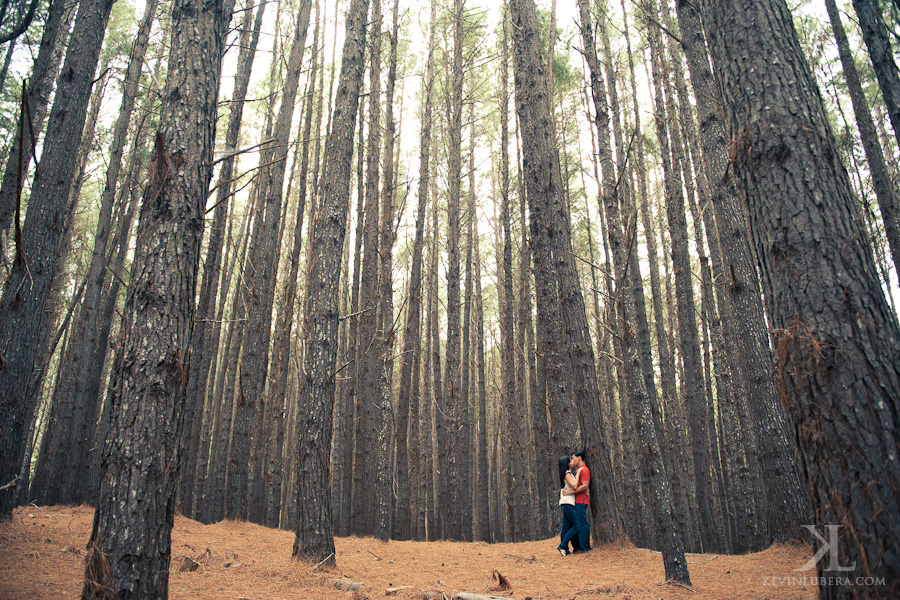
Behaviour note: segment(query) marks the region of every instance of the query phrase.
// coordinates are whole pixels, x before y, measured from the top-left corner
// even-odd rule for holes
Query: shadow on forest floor
[[[505,544],[433,542],[379,542],[371,538],[337,538],[337,569],[324,572],[310,564],[293,562],[290,557],[294,534],[230,520],[209,526],[177,516],[173,533],[170,599],[175,600],[363,600],[389,597],[407,600],[466,592],[500,595],[519,600],[590,598],[617,600],[812,600],[818,595],[814,585],[804,583],[803,573],[793,571],[811,558],[811,548],[796,546],[775,546],[759,553],[740,556],[714,555],[687,555],[694,590],[664,583],[661,555],[631,546],[616,545],[597,548],[587,554],[562,557],[554,550],[558,540]],[[11,522],[0,523],[0,600],[44,600],[80,597],[83,578],[84,548],[89,536],[94,511],[88,507],[28,507],[16,509]],[[502,593],[488,591],[495,569],[511,583],[511,589]],[[340,578],[365,584],[355,592],[335,589],[333,580]]]

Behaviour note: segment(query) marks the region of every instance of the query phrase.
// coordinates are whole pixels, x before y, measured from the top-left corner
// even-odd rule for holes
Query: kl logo
[[[829,554],[829,561],[827,571],[834,572],[844,572],[856,569],[856,562],[849,566],[842,566],[839,564],[838,547],[838,531],[841,526],[830,524],[826,526],[828,533],[827,541],[818,531],[814,525],[803,525],[804,528],[808,530],[823,544],[812,558],[802,567],[794,571],[805,571],[813,569],[820,560],[827,554]]]

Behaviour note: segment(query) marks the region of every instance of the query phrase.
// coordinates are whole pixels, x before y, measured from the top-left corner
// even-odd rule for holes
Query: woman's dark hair
[[[564,456],[559,459],[559,468],[560,488],[564,487],[566,484],[565,476],[569,468],[570,457]]]

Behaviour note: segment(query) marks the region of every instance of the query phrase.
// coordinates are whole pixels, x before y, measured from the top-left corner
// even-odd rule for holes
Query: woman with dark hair
[[[571,459],[568,455],[559,459],[559,478],[561,486],[559,504],[562,511],[562,519],[560,543],[557,549],[562,556],[581,550],[579,544],[574,491],[576,486],[576,476],[571,470]],[[568,551],[570,541],[572,545],[572,552]]]

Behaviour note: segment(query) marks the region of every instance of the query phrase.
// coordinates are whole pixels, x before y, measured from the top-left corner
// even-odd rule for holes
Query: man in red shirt
[[[576,521],[575,525],[578,530],[578,538],[581,551],[587,551],[591,549],[590,542],[590,531],[587,518],[587,509],[590,501],[588,491],[590,479],[590,472],[585,462],[585,455],[584,451],[575,451],[572,456],[572,469],[577,471],[575,494],[575,517]]]

